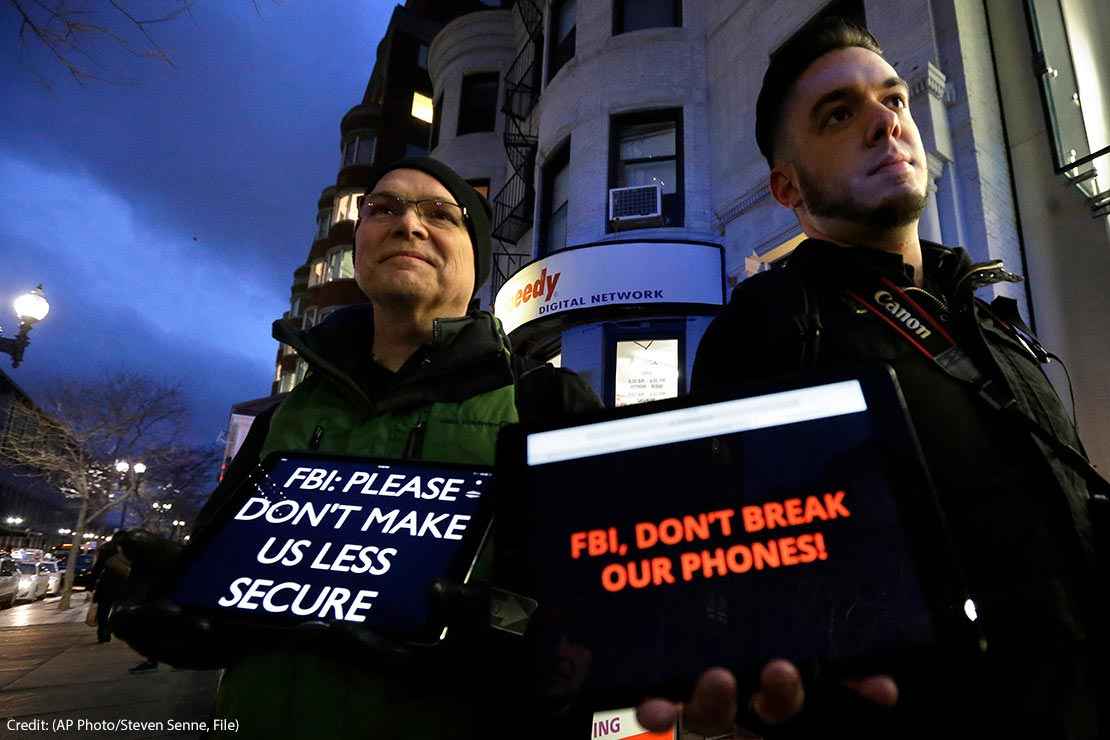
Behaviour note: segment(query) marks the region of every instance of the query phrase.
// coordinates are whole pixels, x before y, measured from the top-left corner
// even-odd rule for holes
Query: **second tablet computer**
[[[513,585],[539,602],[531,637],[557,654],[580,656],[576,681],[596,705],[630,705],[653,693],[685,699],[702,670],[723,664],[747,681],[770,658],[788,658],[808,672],[845,675],[896,670],[903,662],[942,648],[971,653],[982,648],[974,603],[965,589],[893,371],[882,368],[849,375],[812,377],[718,402],[680,400],[604,412],[560,426],[509,429],[502,435],[498,474],[508,494],[499,501],[497,533],[500,572],[512,575]]]

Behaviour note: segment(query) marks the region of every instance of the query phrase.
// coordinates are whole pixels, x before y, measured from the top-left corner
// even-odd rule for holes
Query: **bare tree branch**
[[[122,485],[114,464],[120,457],[135,462],[148,455],[147,468],[155,474],[159,465],[167,468],[151,478],[168,481],[181,479],[182,483],[170,486],[177,492],[188,482],[191,496],[201,487],[200,480],[174,471],[191,471],[205,456],[180,443],[188,410],[180,386],[161,383],[137,374],[117,373],[101,381],[57,383],[54,395],[42,408],[20,403],[11,405],[8,428],[0,436],[0,462],[19,475],[40,477],[54,484],[64,497],[81,501],[74,541],[79,546],[81,536],[91,520],[133,498],[141,498],[141,487]],[[66,584],[63,590],[63,603],[68,603],[73,574],[67,564]],[[212,464],[210,480],[215,478],[216,464]]]
[[[103,41],[132,55],[157,60],[171,67],[176,66],[168,52],[154,38],[150,27],[172,21],[183,15],[190,15],[193,0],[160,0],[164,3],[171,2],[173,7],[162,13],[142,18],[130,10],[123,0],[96,0],[100,8],[86,9],[72,6],[61,0],[51,3],[40,0],[7,0],[19,16],[18,38],[22,47],[36,40],[69,74],[79,85],[91,80],[109,81],[93,69],[103,69],[91,47]]]

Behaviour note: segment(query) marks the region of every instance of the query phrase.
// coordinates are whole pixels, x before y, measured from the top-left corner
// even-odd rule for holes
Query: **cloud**
[[[224,423],[231,403],[268,394],[276,345],[269,335],[269,324],[285,310],[285,295],[209,254],[197,254],[185,241],[146,220],[143,213],[86,173],[57,174],[0,149],[0,239],[12,248],[0,285],[0,295],[11,296],[41,281],[52,308],[47,320],[34,329],[24,366],[11,375],[28,389],[46,392],[53,376],[93,377],[124,368],[141,371],[168,382],[180,381],[187,387],[194,414],[194,435],[210,439]]]

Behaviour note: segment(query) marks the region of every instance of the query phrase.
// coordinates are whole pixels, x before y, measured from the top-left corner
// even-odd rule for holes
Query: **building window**
[[[376,139],[372,133],[363,132],[352,135],[341,148],[341,167],[372,164]]]
[[[682,113],[679,109],[620,115],[612,118],[610,129],[611,134],[610,155],[610,188],[655,185],[661,186],[663,226],[682,226],[684,221],[682,142]]]
[[[495,127],[498,93],[499,75],[495,72],[464,75],[462,84],[458,125],[456,134],[461,136],[469,133],[493,131]]]
[[[282,374],[278,392],[281,393],[287,393],[293,389],[295,380],[295,375],[291,372]]]
[[[621,33],[657,27],[677,27],[682,25],[682,0],[615,0],[613,14],[613,34],[617,35]]]
[[[429,124],[433,122],[433,100],[428,96],[419,92],[414,92],[412,100],[411,115],[415,118]]]
[[[566,224],[569,199],[569,166],[570,144],[569,139],[558,152],[550,158],[544,167],[543,176],[543,207],[541,215],[542,231],[541,252],[547,254],[559,251],[567,246]]]
[[[576,9],[576,0],[556,0],[552,6],[550,29],[550,36],[552,40],[549,46],[551,50],[548,66],[548,82],[552,79],[567,61],[574,57],[575,53]]]
[[[351,191],[339,195],[336,199],[336,205],[333,214],[333,223],[337,223],[344,220],[356,221],[358,213],[358,202],[364,193],[364,191]]]
[[[302,298],[299,296],[292,300],[290,313],[292,317],[297,317],[300,315]]]
[[[428,57],[429,47],[424,44],[420,44],[418,48],[417,59],[417,66],[422,69],[427,70],[428,66]]]
[[[299,358],[297,359],[294,378],[294,386],[299,385],[304,378],[307,371],[307,364],[303,359]]]
[[[490,184],[490,178],[485,178],[483,179],[472,179],[467,181],[481,196],[487,199],[489,198]]]
[[[325,279],[328,282],[341,279],[352,279],[354,275],[353,268],[353,247],[349,246],[344,246],[330,250],[326,256],[327,268]]]
[[[615,333],[610,343],[612,404],[617,407],[677,397],[683,392],[683,344],[681,331],[653,331],[649,329],[638,336],[634,333],[623,332]]]
[[[317,322],[317,307],[313,306],[305,310],[302,322],[302,329],[307,330],[314,326]]]
[[[312,262],[310,269],[308,280],[308,287],[311,288],[326,283],[327,261],[321,258]]]
[[[434,149],[438,145],[440,132],[440,123],[443,107],[443,95],[441,94],[434,104],[432,126],[429,143],[429,151]]]
[[[318,211],[315,239],[322,239],[327,237],[331,223],[333,208],[326,208]]]

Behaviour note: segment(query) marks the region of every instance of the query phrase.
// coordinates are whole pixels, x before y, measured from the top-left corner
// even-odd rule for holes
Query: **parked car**
[[[10,608],[15,602],[18,589],[18,583],[19,575],[15,563],[11,558],[0,558],[0,608]]]
[[[94,563],[94,555],[82,553],[78,555],[75,564],[75,569],[74,586],[90,589],[95,588],[95,583],[92,577],[92,571]]]
[[[38,564],[40,578],[45,579],[47,584],[45,595],[54,595],[60,593],[62,586],[62,581],[65,574],[59,570],[56,562],[52,561],[43,561]]]
[[[15,600],[25,600],[32,601],[37,600],[45,596],[47,581],[39,576],[38,563],[28,562],[17,562],[16,567],[19,573],[18,586]]]

